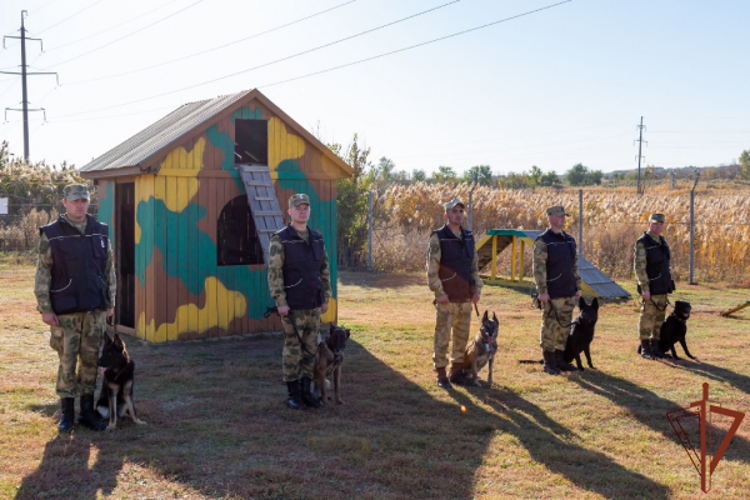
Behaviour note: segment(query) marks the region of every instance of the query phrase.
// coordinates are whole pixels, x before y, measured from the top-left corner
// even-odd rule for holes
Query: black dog
[[[660,332],[659,346],[662,352],[666,353],[671,350],[672,356],[675,360],[682,359],[677,356],[675,348],[675,344],[679,342],[687,356],[692,359],[697,359],[689,351],[686,342],[687,327],[686,322],[690,318],[691,308],[690,302],[684,301],[676,301],[673,312],[667,317],[666,321],[662,324]]]
[[[95,408],[102,417],[109,420],[107,430],[115,430],[118,417],[123,418],[126,412],[135,423],[143,425],[145,422],[137,418],[133,398],[134,373],[135,363],[130,359],[124,343],[117,333],[112,340],[105,332],[101,356],[97,362],[98,366],[104,368],[101,394]]]
[[[584,298],[581,297],[578,304],[580,312],[571,325],[571,332],[566,341],[566,345],[563,357],[568,364],[575,358],[578,370],[584,371],[579,353],[584,352],[588,366],[592,369],[596,369],[592,363],[590,353],[590,345],[594,337],[595,326],[598,319],[598,312],[599,306],[597,297],[593,299],[591,304],[587,304]]]

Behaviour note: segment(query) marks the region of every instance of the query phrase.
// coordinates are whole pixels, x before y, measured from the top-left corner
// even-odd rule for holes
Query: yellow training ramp
[[[492,229],[477,243],[476,249],[480,271],[490,265],[490,277],[488,281],[493,284],[506,284],[520,283],[524,282],[524,258],[526,245],[533,246],[534,240],[544,231],[534,230]],[[608,298],[630,298],[630,294],[613,280],[579,254],[578,259],[579,273],[583,281],[582,291],[585,296]],[[509,248],[511,249],[511,276],[506,278],[497,278],[497,256]]]

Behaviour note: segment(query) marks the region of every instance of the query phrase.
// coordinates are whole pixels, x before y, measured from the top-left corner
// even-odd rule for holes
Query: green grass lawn
[[[542,358],[538,345],[540,317],[527,296],[509,289],[487,286],[480,307],[496,312],[501,324],[493,387],[442,389],[436,386],[431,360],[434,311],[424,277],[339,273],[340,323],[352,329],[343,370],[343,405],[332,404],[315,411],[292,411],[284,406],[286,389],[281,379],[281,337],[274,334],[236,337],[226,340],[151,345],[126,336],[127,347],[137,364],[136,403],[145,427],[126,422],[114,433],[95,433],[80,428],[65,436],[57,436],[58,404],[54,391],[57,357],[48,344],[48,332],[34,309],[33,267],[0,267],[2,330],[0,341],[0,498],[40,499],[159,498],[407,499],[592,498],[702,498],[700,479],[665,415],[701,399],[701,384],[709,382],[711,399],[730,409],[750,411],[750,309],[724,319],[718,312],[750,299],[749,289],[680,285],[673,299],[688,299],[694,306],[688,337],[690,349],[701,361],[664,362],[643,360],[636,355],[638,307],[633,301],[603,305],[591,355],[598,370],[553,377],[542,373],[540,365],[521,365],[517,360]],[[744,421],[715,472],[710,495],[716,498],[748,498],[750,471],[750,422]],[[720,439],[731,422],[715,416],[710,425],[715,439]]]

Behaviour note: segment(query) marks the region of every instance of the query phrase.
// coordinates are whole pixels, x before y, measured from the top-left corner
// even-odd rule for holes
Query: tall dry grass
[[[0,224],[0,251],[21,251],[33,249],[37,247],[39,239],[39,227],[46,225],[58,218],[58,213],[56,209],[48,211],[33,209],[26,214],[20,216],[16,216],[11,219]]]
[[[689,274],[690,250],[690,190],[686,188],[670,191],[665,187],[639,195],[624,189],[588,188],[583,192],[583,252],[585,257],[608,274],[621,280],[632,276],[633,243],[647,227],[648,214],[655,212],[664,213],[668,222],[664,235],[672,250],[672,267],[677,280],[686,280]],[[373,245],[373,265],[376,270],[395,272],[410,272],[424,269],[427,240],[430,231],[443,223],[443,202],[456,198],[468,201],[470,186],[462,185],[416,183],[408,186],[392,185],[378,195],[374,208],[376,234]],[[750,190],[698,190],[695,194],[694,261],[694,279],[701,281],[723,281],[738,283],[748,280],[748,264],[750,257]],[[472,229],[480,237],[491,229],[545,229],[547,225],[545,209],[551,205],[562,204],[571,215],[567,231],[578,238],[579,198],[578,189],[506,190],[479,186],[473,190]],[[527,248],[526,265],[527,275],[531,270],[531,250]],[[501,270],[510,264],[507,256],[503,255],[498,262]]]

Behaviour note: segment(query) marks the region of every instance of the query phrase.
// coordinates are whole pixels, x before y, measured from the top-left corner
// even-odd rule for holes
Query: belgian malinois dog
[[[315,358],[315,362],[313,372],[313,394],[320,397],[321,400],[325,405],[328,399],[327,393],[329,378],[333,378],[333,384],[336,404],[344,404],[340,394],[341,372],[344,358],[343,353],[346,343],[350,336],[350,330],[339,326],[331,325],[328,337],[318,345],[318,351]]]
[[[134,375],[135,363],[131,360],[126,348],[125,344],[116,332],[112,341],[109,336],[105,331],[101,355],[96,364],[103,368],[103,378],[101,394],[95,408],[103,418],[110,420],[106,430],[111,431],[116,429],[118,416],[121,420],[127,412],[132,420],[137,424],[142,425],[146,423],[137,417],[133,397]]]
[[[478,379],[478,372],[486,365],[488,365],[488,376],[487,380],[488,384],[492,385],[493,364],[495,355],[497,351],[497,338],[499,330],[499,322],[494,313],[491,320],[486,310],[481,321],[480,330],[467,346],[464,356],[463,365],[463,373],[464,377],[476,386],[481,388],[481,384]]]

